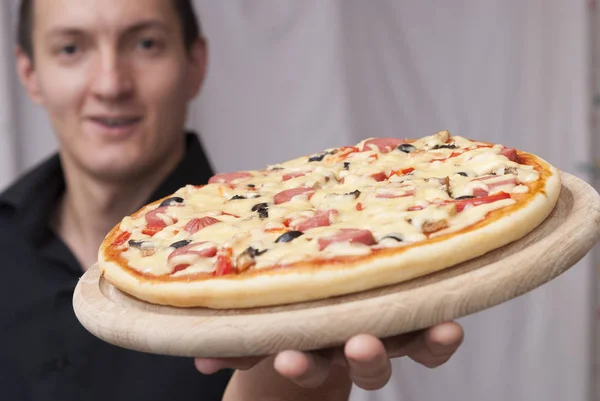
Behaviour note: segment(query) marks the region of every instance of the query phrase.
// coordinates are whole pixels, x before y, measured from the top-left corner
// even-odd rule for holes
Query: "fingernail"
[[[208,375],[213,374],[221,370],[221,368],[217,362],[216,361],[204,360],[196,360],[195,363],[197,370],[204,374]]]

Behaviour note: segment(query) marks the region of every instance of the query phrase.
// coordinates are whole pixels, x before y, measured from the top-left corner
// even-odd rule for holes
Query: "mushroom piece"
[[[445,130],[435,133],[433,136],[441,142],[443,143],[447,142],[450,137],[450,135],[449,131]]]
[[[423,233],[429,234],[440,230],[448,227],[448,222],[444,219],[440,220],[434,221],[425,221],[423,224],[422,229]]]
[[[444,177],[446,178],[441,179],[442,186],[446,193],[448,193],[451,197],[450,190],[450,180],[449,176]]]
[[[255,258],[260,255],[266,252],[266,249],[260,251],[252,247],[249,247],[237,257],[236,262],[236,267],[239,272],[245,271],[256,264]]]

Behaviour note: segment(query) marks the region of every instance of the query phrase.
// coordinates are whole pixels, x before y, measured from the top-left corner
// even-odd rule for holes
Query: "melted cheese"
[[[405,153],[397,149],[383,154],[374,145],[364,150],[367,139],[356,145],[357,151],[347,153],[333,149],[281,163],[260,171],[250,171],[251,177],[239,179],[233,184],[211,184],[201,187],[185,186],[174,194],[184,199],[183,204],[170,206],[155,215],[167,226],[152,236],[143,232],[147,225],[144,214],[157,207],[149,207],[138,218],[127,217],[122,220],[120,229],[131,232],[131,240],[143,243],[137,247],[125,245],[123,255],[133,267],[146,274],[184,276],[192,274],[214,272],[217,256],[199,256],[193,253],[184,253],[168,260],[175,247],[170,246],[179,241],[204,242],[206,248],[217,247],[219,254],[230,255],[234,267],[238,257],[250,247],[256,251],[250,269],[258,269],[316,259],[334,258],[339,256],[368,254],[375,248],[399,247],[460,230],[481,221],[490,212],[514,204],[515,200],[509,198],[476,206],[468,204],[458,213],[455,198],[466,196],[471,198],[477,190],[489,193],[524,193],[529,189],[525,184],[539,179],[539,173],[532,167],[514,162],[501,155],[502,145],[488,145],[442,132],[410,143],[416,148],[413,152]],[[376,243],[372,245],[346,242],[332,243],[321,251],[318,240],[334,236],[344,229],[370,230]],[[329,225],[310,228],[290,242],[275,242],[281,235],[308,219],[321,219],[323,211],[338,211],[330,214]],[[283,203],[274,204],[274,196],[283,191],[300,187],[313,188],[314,194],[300,194]],[[191,219],[210,216],[218,221],[191,234],[184,229]],[[188,267],[173,273],[174,266],[184,264]],[[253,208],[265,203],[261,213]],[[381,181],[381,172],[388,178]]]

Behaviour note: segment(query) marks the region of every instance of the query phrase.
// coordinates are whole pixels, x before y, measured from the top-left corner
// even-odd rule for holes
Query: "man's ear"
[[[190,91],[189,96],[190,100],[197,96],[201,88],[204,81],[207,69],[208,51],[208,46],[204,38],[199,37],[193,44],[189,51],[189,55],[188,55],[190,66]]]
[[[43,104],[43,99],[39,87],[37,76],[32,59],[21,47],[17,46],[15,49],[16,61],[16,67],[18,75],[32,101],[38,104]]]

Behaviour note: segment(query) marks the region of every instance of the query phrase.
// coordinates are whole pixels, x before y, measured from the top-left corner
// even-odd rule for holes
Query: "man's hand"
[[[357,386],[367,390],[381,389],[391,378],[391,367],[390,358],[406,356],[427,367],[433,368],[443,364],[454,354],[463,341],[463,331],[461,326],[453,322],[449,322],[434,326],[428,329],[381,340],[367,334],[358,335],[350,339],[343,347],[320,350],[314,352],[284,351],[271,358],[268,368],[303,388],[315,389],[324,384],[329,387],[331,371],[345,371],[345,375]],[[265,357],[251,358],[211,359],[204,358],[195,360],[196,367],[201,373],[210,374],[224,368],[231,368],[239,370],[248,370],[263,364],[261,372],[255,379],[268,387],[270,378],[265,375]]]

